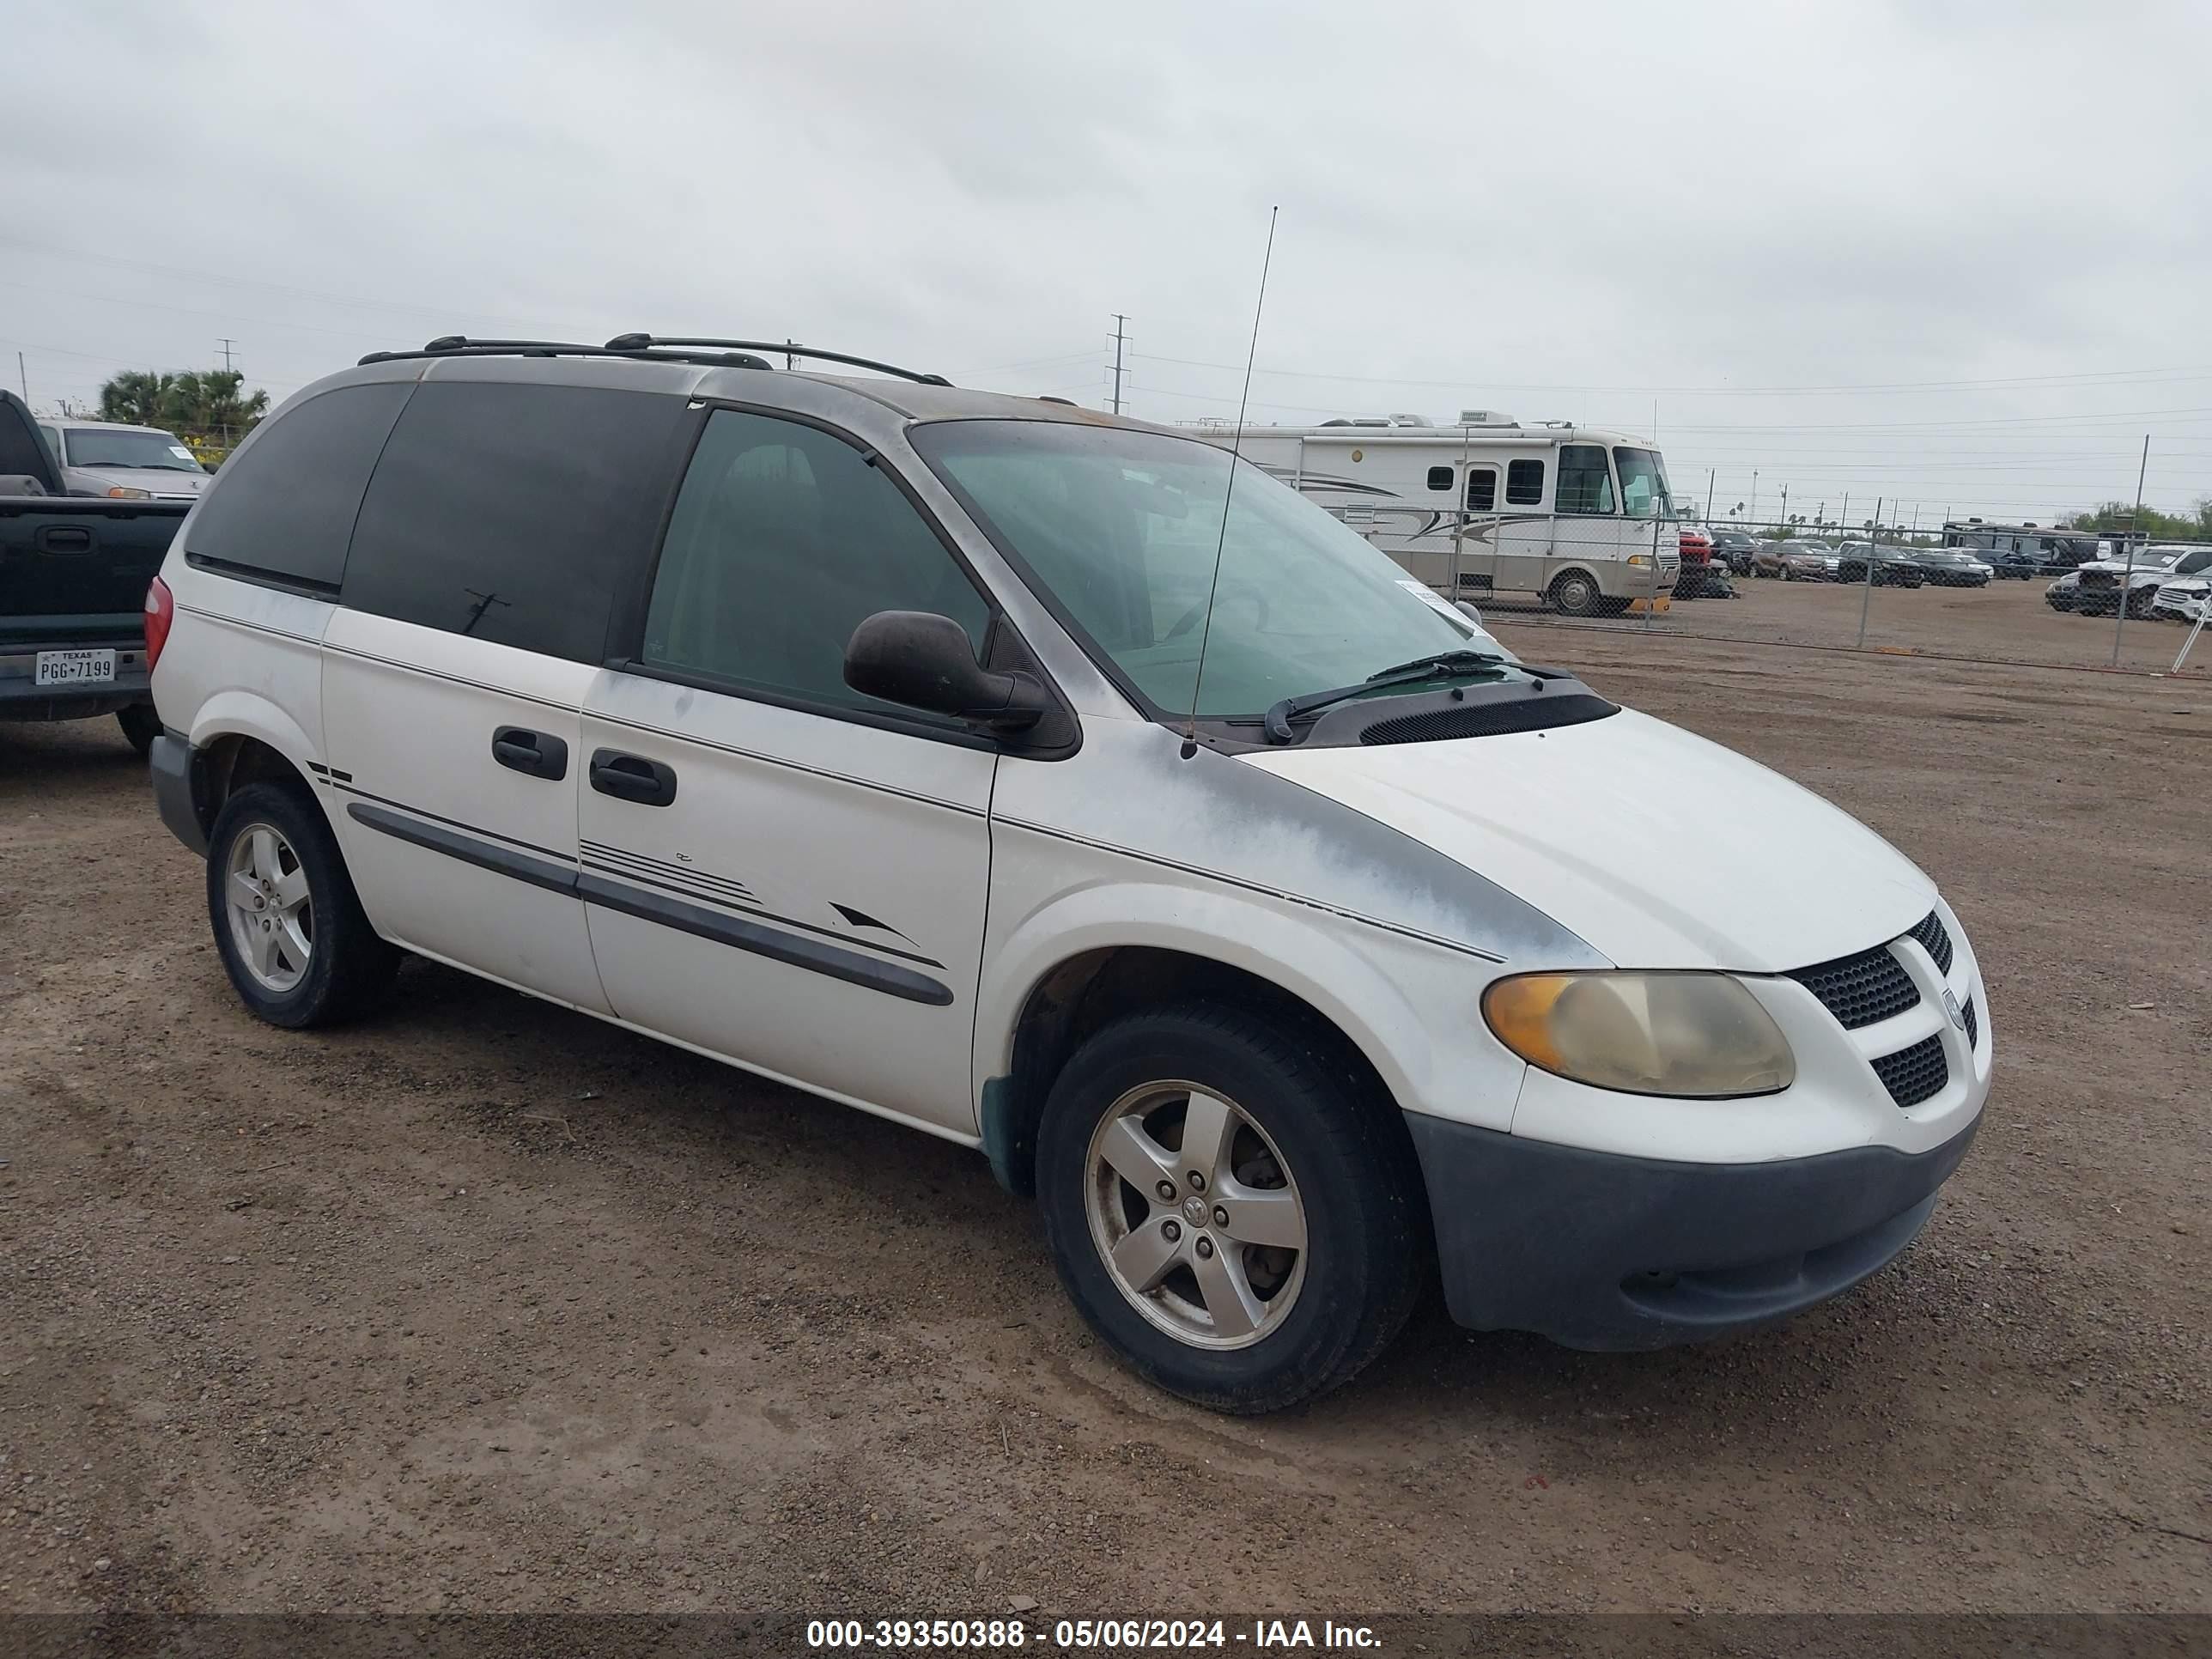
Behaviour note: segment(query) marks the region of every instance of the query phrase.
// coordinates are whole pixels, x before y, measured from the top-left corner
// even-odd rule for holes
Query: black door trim
[[[932,1006],[949,1006],[955,1000],[951,988],[927,975],[818,940],[807,939],[586,872],[576,878],[577,893],[584,901],[704,939],[900,998]]]
[[[530,855],[390,810],[356,800],[347,803],[348,814],[366,827],[499,874],[687,933],[898,998],[935,1006],[948,1006],[956,1000],[951,988],[927,975],[834,945],[645,890],[640,887]]]
[[[357,822],[398,839],[550,890],[574,896],[578,873],[573,866],[557,864],[357,800],[347,803],[348,814]]]

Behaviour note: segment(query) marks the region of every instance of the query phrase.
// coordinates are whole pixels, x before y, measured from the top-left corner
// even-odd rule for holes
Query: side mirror
[[[853,690],[885,701],[952,716],[999,731],[1019,731],[1036,725],[1052,705],[1042,684],[1027,673],[993,672],[978,664],[964,629],[952,618],[935,613],[891,611],[867,617],[855,629],[846,650],[842,678]]]

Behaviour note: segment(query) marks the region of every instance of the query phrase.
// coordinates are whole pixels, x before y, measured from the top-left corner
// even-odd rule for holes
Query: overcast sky
[[[1946,510],[2028,519],[2133,492],[2141,441],[2151,434],[2149,499],[2179,508],[2212,491],[2212,6],[2112,3],[1623,5],[862,3],[179,3],[55,0],[16,16],[0,68],[0,351],[23,354],[33,403],[89,399],[115,369],[216,365],[226,335],[250,381],[280,396],[369,350],[454,331],[600,339],[623,330],[796,338],[947,373],[957,382],[1105,403],[1113,312],[1130,315],[1125,408],[1166,422],[1234,413],[1270,205],[1282,208],[1251,400],[1259,420],[1476,407],[1656,430],[1680,494],[1758,504],[1763,513],[1889,496],[1930,523]]]

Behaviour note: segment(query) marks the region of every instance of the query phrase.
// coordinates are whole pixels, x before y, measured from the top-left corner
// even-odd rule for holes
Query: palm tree
[[[100,418],[105,421],[145,425],[159,423],[174,386],[174,376],[154,371],[125,371],[107,380],[100,389]]]
[[[267,412],[268,395],[264,390],[242,397],[243,374],[234,369],[182,373],[173,377],[161,404],[164,424],[204,434],[219,435],[232,442],[241,436]]]

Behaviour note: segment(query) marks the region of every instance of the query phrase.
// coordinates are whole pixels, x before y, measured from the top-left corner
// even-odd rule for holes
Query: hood
[[[103,490],[112,486],[144,489],[155,495],[192,496],[200,493],[212,480],[209,475],[167,469],[94,466],[71,469],[82,479],[94,481],[91,485],[80,483],[79,488],[92,487]]]
[[[1433,743],[1281,750],[1240,757],[1391,826],[1475,871],[1573,932],[1619,966],[1651,969],[1714,968],[1771,974],[1863,951],[1906,932],[1934,908],[1934,884],[1872,830],[1808,790],[1723,747],[1632,710],[1607,718],[1557,729]]]

